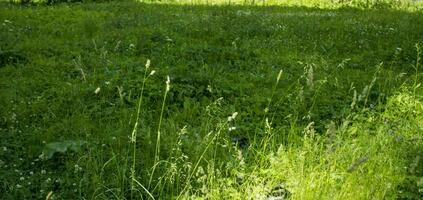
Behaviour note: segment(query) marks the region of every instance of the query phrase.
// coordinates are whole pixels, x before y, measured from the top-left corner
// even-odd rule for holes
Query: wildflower
[[[149,75],[150,76],[154,75],[156,72],[155,70],[152,70]]]
[[[77,171],[81,171],[82,169],[83,168],[78,165],[76,163],[75,166],[74,165],[76,173]]]
[[[24,177],[19,177],[21,178],[18,180],[22,181],[26,179]]]
[[[99,86],[95,91],[94,93],[97,94],[99,93],[101,89],[100,88]]]
[[[227,130],[232,131],[236,130],[236,127],[228,127],[230,128]]]

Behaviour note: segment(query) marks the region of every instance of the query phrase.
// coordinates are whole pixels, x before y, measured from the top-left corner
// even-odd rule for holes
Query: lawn
[[[78,3],[23,6],[0,1],[0,199],[269,199],[423,199],[423,91],[422,86],[423,14],[421,9],[326,7],[219,5],[200,5],[158,4],[114,1],[103,3]]]

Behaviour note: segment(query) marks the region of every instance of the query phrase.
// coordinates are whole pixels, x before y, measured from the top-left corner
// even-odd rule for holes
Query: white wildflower
[[[149,75],[150,76],[154,75],[156,72],[155,70],[152,70]]]

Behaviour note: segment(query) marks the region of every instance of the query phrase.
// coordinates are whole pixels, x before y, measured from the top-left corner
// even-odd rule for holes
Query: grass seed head
[[[167,76],[166,87],[166,91],[169,91],[170,89],[170,78],[171,77]]]
[[[147,70],[150,66],[150,59],[147,59],[145,66],[145,67]]]
[[[277,78],[277,82],[279,82],[281,78],[283,71],[284,70],[280,70],[278,75]]]
[[[100,91],[101,90],[99,86],[94,92],[96,94],[98,94]]]

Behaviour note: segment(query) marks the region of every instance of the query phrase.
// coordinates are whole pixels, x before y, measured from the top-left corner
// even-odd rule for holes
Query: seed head
[[[101,89],[100,88],[99,86],[95,91],[94,93],[97,94],[99,93]]]
[[[228,121],[231,122],[232,121],[237,117],[238,113],[239,112],[235,112],[230,116],[228,117]]]
[[[170,78],[171,77],[167,76],[166,87],[166,91],[169,91],[170,89]]]
[[[283,71],[284,70],[280,70],[278,75],[277,78],[277,82],[279,82],[281,78]]]
[[[145,66],[145,67],[147,70],[150,66],[150,59],[147,59]]]

